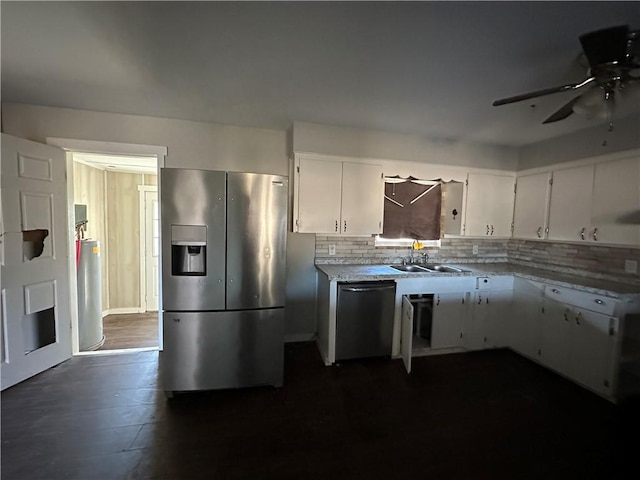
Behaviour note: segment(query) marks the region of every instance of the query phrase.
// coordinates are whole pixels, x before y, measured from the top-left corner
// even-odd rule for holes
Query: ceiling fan
[[[560,92],[585,89],[584,93],[573,98],[541,123],[545,124],[560,121],[575,113],[584,115],[588,118],[605,117],[609,124],[609,130],[613,129],[613,114],[617,95],[624,98],[640,95],[640,30],[631,31],[627,25],[602,29],[584,34],[579,37],[582,47],[584,57],[588,63],[588,77],[581,81],[505,98],[494,101],[492,106],[498,106],[513,103]]]

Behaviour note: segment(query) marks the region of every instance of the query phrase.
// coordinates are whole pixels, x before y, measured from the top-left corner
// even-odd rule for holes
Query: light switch
[[[335,255],[336,253],[336,248],[335,244],[330,244],[328,248],[329,252],[329,255]]]
[[[472,248],[472,252],[473,254],[477,254],[479,253],[478,246],[479,245],[473,245]]]

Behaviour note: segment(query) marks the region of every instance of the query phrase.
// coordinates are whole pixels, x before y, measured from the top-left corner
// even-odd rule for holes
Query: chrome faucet
[[[422,261],[423,265],[427,265],[429,262],[429,257],[428,253],[425,252],[421,254]]]

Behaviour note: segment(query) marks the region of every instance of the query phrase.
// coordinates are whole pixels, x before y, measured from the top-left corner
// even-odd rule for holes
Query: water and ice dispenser
[[[206,226],[196,225],[171,225],[171,253],[172,275],[177,276],[206,276],[206,261],[207,237]]]

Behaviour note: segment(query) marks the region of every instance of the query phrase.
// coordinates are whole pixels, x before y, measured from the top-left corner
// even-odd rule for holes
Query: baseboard
[[[119,314],[130,314],[145,313],[145,310],[137,307],[133,307],[135,308],[121,308],[109,309],[102,312],[102,317],[104,317],[108,315]]]
[[[308,334],[304,333],[306,334],[291,334],[285,335],[284,339],[285,343],[304,342],[309,341],[313,341],[315,338],[315,334],[311,333],[312,334]]]

